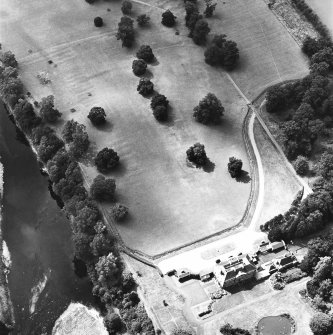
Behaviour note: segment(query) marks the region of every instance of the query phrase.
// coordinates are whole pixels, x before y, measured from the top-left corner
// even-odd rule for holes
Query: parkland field
[[[34,0],[27,2],[3,0],[0,13],[0,39],[3,46],[16,54],[23,82],[36,101],[50,94],[54,94],[56,106],[63,114],[62,119],[56,126],[59,134],[65,121],[72,119],[85,124],[91,141],[90,152],[82,162],[88,179],[92,180],[98,173],[91,160],[101,148],[112,147],[120,156],[120,168],[110,174],[117,182],[117,200],[130,208],[130,219],[116,226],[124,242],[130,247],[152,255],[176,248],[232,227],[241,221],[249,199],[251,184],[251,176],[244,182],[233,180],[227,172],[228,157],[234,156],[243,160],[243,169],[250,173],[249,161],[242,135],[242,127],[247,108],[240,90],[251,100],[266,87],[282,80],[300,77],[308,70],[305,61],[296,43],[267,7],[263,0],[229,0],[218,3],[216,14],[208,21],[213,33],[222,33],[237,42],[241,55],[239,67],[228,75],[224,70],[211,67],[204,62],[204,48],[197,46],[187,37],[188,31],[184,24],[183,1],[133,1],[132,18],[145,13],[152,18],[148,28],[139,28],[135,23],[136,43],[131,49],[122,48],[115,35],[121,15],[120,1],[100,1],[90,6],[83,0]],[[149,107],[150,101],[137,93],[136,89],[139,79],[132,72],[131,66],[137,49],[142,44],[149,44],[158,60],[148,67],[155,90],[168,98],[171,106],[169,122],[162,124],[155,120]],[[225,107],[225,114],[220,126],[205,126],[195,122],[192,116],[193,108],[209,92],[215,93]],[[194,168],[186,164],[186,149],[197,142],[204,144],[211,164],[209,171]],[[107,114],[108,125],[101,129],[94,128],[86,117],[93,106],[102,106]],[[178,25],[174,28],[166,28],[160,24],[162,11],[170,8],[177,17]],[[41,72],[47,73],[51,82],[43,86],[36,77]],[[93,18],[100,15],[106,24],[101,28],[94,27]]]

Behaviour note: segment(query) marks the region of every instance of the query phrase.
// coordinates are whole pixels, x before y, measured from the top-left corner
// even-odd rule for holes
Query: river
[[[4,168],[4,206],[3,211],[4,217],[3,234],[11,254],[12,268],[9,277],[9,287],[13,303],[16,322],[16,329],[13,334],[35,335],[50,334],[55,321],[67,307],[71,301],[79,301],[86,305],[94,305],[94,301],[91,291],[91,286],[87,278],[81,279],[74,274],[72,261],[73,257],[69,222],[50,195],[48,188],[48,179],[40,174],[36,158],[28,145],[22,143],[18,138],[15,126],[11,122],[1,103],[0,106],[0,154]]]

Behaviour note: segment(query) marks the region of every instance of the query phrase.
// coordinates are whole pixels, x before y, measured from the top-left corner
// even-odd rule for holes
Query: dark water
[[[5,171],[4,176],[4,238],[10,251],[12,260],[12,268],[9,278],[9,286],[14,307],[17,328],[13,334],[50,334],[55,320],[59,317],[71,301],[80,301],[87,305],[93,305],[93,297],[91,293],[91,286],[86,278],[82,279],[78,278],[73,271],[71,235],[69,223],[65,216],[51,197],[48,190],[48,179],[40,174],[36,159],[30,148],[19,140],[15,127],[9,119],[1,103],[0,105],[0,154]],[[44,279],[47,275],[46,285],[39,296],[36,306],[35,311],[31,314],[30,303],[34,292],[33,288]]]
[[[270,316],[264,318],[259,321],[258,326],[259,334],[262,335],[290,335],[291,333],[292,327],[291,322],[287,317],[283,316]]]

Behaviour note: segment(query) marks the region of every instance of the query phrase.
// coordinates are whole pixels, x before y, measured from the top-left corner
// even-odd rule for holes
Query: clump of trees
[[[154,85],[150,80],[146,78],[141,78],[137,87],[137,90],[141,95],[146,96],[152,94],[154,90]]]
[[[204,19],[200,19],[198,20],[197,20],[194,26],[192,33],[192,38],[195,44],[201,45],[206,43],[207,37],[210,31],[207,21],[203,20]]]
[[[132,64],[132,69],[134,74],[138,76],[140,76],[146,73],[147,65],[145,61],[141,59],[137,59],[139,60],[134,60]]]
[[[192,37],[193,30],[197,21],[203,18],[199,13],[198,7],[196,1],[185,1],[185,22],[186,26],[189,30],[189,37]]]
[[[95,17],[94,19],[94,23],[95,27],[102,27],[103,25],[103,19],[100,17]]]
[[[318,312],[311,319],[310,324],[310,328],[312,331],[314,335],[327,335],[332,334],[333,328],[333,317],[327,314]]]
[[[176,21],[176,17],[170,10],[166,10],[162,15],[162,20],[161,22],[164,26],[169,27],[173,27],[175,25]]]
[[[186,151],[187,159],[198,166],[205,166],[208,161],[208,157],[207,157],[204,145],[203,145],[199,143],[196,143],[192,146]]]
[[[66,121],[66,123],[62,131],[62,135],[65,141],[69,146],[69,152],[73,157],[77,159],[83,156],[83,155],[88,149],[90,143],[88,135],[85,129],[87,128],[82,124],[77,123],[79,122],[72,120]]]
[[[227,70],[231,70],[235,68],[239,59],[239,51],[236,42],[226,39],[226,35],[215,35],[205,51],[204,55],[205,57],[205,62],[210,65],[215,66],[224,66]]]
[[[105,110],[101,107],[92,107],[87,117],[89,118],[93,125],[98,126],[100,126],[106,123],[106,115]]]
[[[0,66],[0,95],[4,102],[8,103],[12,107],[16,106],[15,105],[22,96],[23,99],[23,85],[21,81],[18,77],[18,73],[16,68],[11,66],[7,66],[3,65],[5,66]],[[7,60],[6,64],[13,63],[8,61]]]
[[[211,0],[205,0],[205,3],[206,7],[204,13],[205,17],[207,18],[212,17],[217,5],[217,3],[213,3],[213,1]]]
[[[118,222],[120,222],[124,220],[127,216],[129,211],[127,207],[121,204],[116,204],[112,209],[112,217]]]
[[[140,27],[144,27],[148,25],[150,21],[150,17],[149,16],[145,14],[142,14],[137,17],[137,22]]]
[[[50,123],[54,123],[60,118],[62,114],[56,109],[54,107],[54,95],[50,95],[42,99],[40,105],[41,106],[40,111],[40,115],[43,121],[46,122]]]
[[[1,52],[0,55],[0,60],[2,63],[4,67],[9,67],[16,68],[18,65],[17,61],[14,54],[10,51],[6,51],[8,52]]]
[[[132,10],[132,2],[128,0],[124,0],[122,3],[121,9],[122,13],[126,15],[130,15]]]
[[[309,170],[309,163],[306,157],[302,156],[298,156],[296,160],[293,163],[294,168],[297,174],[303,176],[307,174]]]
[[[113,149],[109,148],[102,148],[104,149],[100,150],[94,160],[96,166],[99,172],[105,173],[109,172],[119,164],[119,157],[117,153]]]
[[[262,226],[262,230],[268,231],[268,238],[272,241],[278,241],[282,239],[289,240],[306,236],[320,230],[328,223],[332,216],[333,201],[332,197],[333,193],[326,184],[321,186],[321,189],[317,188],[314,193],[310,194],[303,200],[301,200],[302,194],[298,195],[292,204],[291,208],[284,214],[277,215]]]
[[[41,118],[37,116],[36,115],[33,107],[30,103],[25,100],[20,100],[16,105],[13,111],[14,115],[19,126],[23,131],[25,133],[29,135],[30,135],[33,129],[34,128],[41,124]]]
[[[169,102],[165,96],[161,94],[157,94],[152,98],[150,106],[153,111],[153,114],[157,121],[166,121],[168,118],[168,108]]]
[[[91,183],[90,192],[90,194],[92,198],[96,200],[101,201],[113,200],[116,188],[116,184],[114,179],[110,178],[106,178],[102,175],[99,175],[94,178],[92,185]]]
[[[240,159],[236,159],[235,157],[230,157],[229,160],[228,166],[228,170],[232,178],[236,178],[240,177],[242,173],[242,169],[243,163]]]
[[[222,105],[221,101],[212,93],[208,93],[199,103],[199,105],[194,108],[194,111],[193,116],[196,120],[198,122],[205,124],[216,124],[220,123],[222,117],[224,113],[224,108]]]
[[[136,54],[137,58],[144,60],[147,63],[151,63],[155,58],[155,57],[151,48],[149,45],[141,45]]]
[[[134,21],[130,18],[126,16],[123,16],[118,24],[118,31],[116,35],[117,40],[121,40],[122,42],[122,46],[125,47],[131,47],[133,43],[135,38],[135,34],[133,24]]]

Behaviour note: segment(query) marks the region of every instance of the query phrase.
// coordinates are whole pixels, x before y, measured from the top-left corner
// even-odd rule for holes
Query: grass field
[[[109,175],[116,178],[118,200],[130,208],[130,220],[118,228],[125,243],[131,247],[153,255],[225,229],[238,223],[245,210],[250,190],[250,183],[237,182],[229,177],[226,167],[229,156],[237,156],[244,161],[244,170],[249,171],[249,166],[241,132],[243,119],[245,115],[245,103],[231,84],[226,74],[205,64],[203,60],[203,48],[195,46],[186,36],[188,31],[183,25],[184,11],[182,1],[159,1],[158,6],[165,9],[170,8],[177,14],[179,35],[175,35],[175,29],[164,28],[160,23],[161,9],[155,7],[156,1],[148,0],[147,5],[134,2],[133,16],[147,12],[152,18],[151,28],[137,29],[137,45],[128,51],[114,37],[121,14],[119,1],[101,1],[92,6],[81,0],[35,0],[28,2],[3,0],[0,6],[0,35],[2,44],[17,55],[23,80],[36,101],[49,94],[54,94],[57,106],[63,114],[63,121],[58,124],[58,131],[65,121],[72,118],[86,124],[92,143],[89,158],[93,157],[98,150],[106,146],[114,148],[121,157],[121,169]],[[261,0],[250,1],[246,0],[228,1],[219,4],[216,16],[209,21],[215,32],[225,33],[239,44],[241,56],[240,67],[230,75],[249,98],[254,97],[263,87],[286,78],[298,76],[307,69],[296,44]],[[157,58],[157,63],[149,67],[156,90],[167,96],[171,105],[171,121],[165,125],[158,124],[154,119],[149,108],[149,100],[142,97],[135,91],[138,80],[131,71],[131,65],[137,46],[144,43],[151,45]],[[193,108],[207,92],[213,92],[221,99],[226,111],[223,123],[217,127],[205,127],[194,122],[191,116]],[[205,144],[208,156],[216,167],[211,173],[188,167],[185,160],[185,152],[188,147],[198,141]],[[97,130],[88,123],[86,116],[91,107],[96,105],[105,108],[110,122],[103,130]],[[35,77],[40,70],[48,72],[52,83],[43,87]],[[91,180],[97,173],[88,158],[85,162],[87,174]],[[105,26],[100,29],[93,27],[93,18],[98,15],[104,18]],[[75,109],[75,113],[70,112],[71,107]]]
[[[254,128],[255,138],[262,161],[264,172],[264,200],[262,212],[256,229],[259,230],[259,226],[274,217],[275,215],[282,214],[289,209],[298,191],[300,191],[301,187],[299,183],[295,177],[287,167],[283,159],[269,139],[264,130],[261,126],[258,121],[255,121]]]

